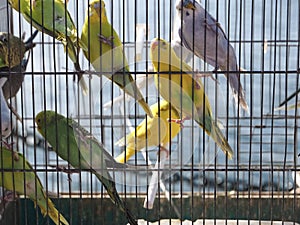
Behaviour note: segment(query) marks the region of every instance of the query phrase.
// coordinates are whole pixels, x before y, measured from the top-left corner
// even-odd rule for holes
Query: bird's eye
[[[191,14],[188,12],[186,12],[186,16],[189,16]]]
[[[37,123],[40,123],[42,121],[39,119],[38,118]]]
[[[2,43],[3,42],[7,42],[7,38],[4,36],[2,37],[1,38]]]

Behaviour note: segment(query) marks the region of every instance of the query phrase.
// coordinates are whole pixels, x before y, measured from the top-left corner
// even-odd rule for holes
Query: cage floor
[[[195,224],[202,224],[208,225],[213,224],[217,225],[224,224],[243,224],[247,223],[252,225],[261,224],[265,225],[270,224],[279,224],[275,221],[287,221],[285,224],[296,223],[300,223],[300,196],[295,193],[285,193],[281,195],[275,193],[273,195],[261,195],[254,196],[241,192],[236,196],[216,196],[212,195],[208,196],[172,196],[173,204],[178,208],[181,219],[177,216],[171,204],[163,197],[157,198],[151,211],[143,208],[144,196],[137,196],[131,195],[121,196],[126,202],[127,207],[133,211],[140,224],[158,224],[181,224],[190,224],[193,220]],[[123,213],[113,204],[110,199],[104,196],[100,197],[80,196],[60,196],[60,198],[51,198],[58,210],[63,214],[70,224],[104,224],[108,225],[113,224],[118,224],[123,225],[127,224],[127,220]],[[43,217],[40,212],[30,200],[21,197],[7,204],[2,211],[0,225],[47,224],[54,224],[48,217]]]
[[[170,220],[162,220],[155,222],[152,223],[144,220],[139,220],[138,223],[140,225],[191,225],[189,224],[198,225],[224,225],[237,225],[235,224],[244,225],[281,225],[290,225],[294,224],[297,225],[298,223],[291,222],[277,221],[268,221],[248,220],[209,220],[211,219],[202,220],[204,219],[193,221],[186,220],[184,221],[172,219]]]

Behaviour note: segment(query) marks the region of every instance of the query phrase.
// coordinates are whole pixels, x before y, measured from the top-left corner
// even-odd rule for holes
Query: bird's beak
[[[182,4],[183,6],[184,7],[188,9],[190,9],[195,10],[196,8],[195,3],[194,5],[195,0],[184,0]]]
[[[98,2],[94,4],[94,8],[97,9],[101,8],[101,2]]]
[[[152,41],[151,46],[151,50],[154,51],[157,47],[159,45],[159,41],[160,40],[156,39]]]
[[[94,9],[97,9],[101,7],[101,3],[99,2],[92,4],[91,2],[89,5],[90,9],[92,7],[94,7]]]

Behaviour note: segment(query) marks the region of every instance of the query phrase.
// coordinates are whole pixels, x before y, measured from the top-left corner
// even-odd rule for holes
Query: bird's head
[[[183,0],[182,6],[188,9],[190,9],[195,10],[196,8],[195,4],[195,0]]]
[[[178,12],[179,13],[180,13],[185,10],[194,10],[196,9],[195,0],[178,0],[176,4],[176,8]]]
[[[48,126],[52,124],[55,124],[55,120],[57,120],[60,115],[53,111],[42,111],[36,115],[35,120],[37,127],[38,131],[44,136],[45,134],[45,132]]]
[[[102,0],[92,0],[89,5],[89,7],[91,11],[92,12],[96,12],[99,17],[101,17],[102,20],[107,20],[105,5],[105,2]]]
[[[3,45],[8,45],[9,39],[9,34],[4,32],[0,32],[0,44]]]
[[[170,50],[172,50],[169,43],[162,39],[157,38],[153,39],[150,46],[150,50],[151,54],[150,54],[152,62],[158,62],[163,63],[161,62],[169,63],[169,60]]]
[[[20,11],[20,9],[19,0],[8,0],[8,2],[11,6],[13,8],[18,11]]]

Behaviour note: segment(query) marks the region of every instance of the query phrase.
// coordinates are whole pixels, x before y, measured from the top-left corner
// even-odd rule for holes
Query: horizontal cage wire
[[[0,166],[0,224],[222,224],[245,224],[278,223],[296,224],[300,222],[299,200],[300,170],[298,164],[300,155],[298,102],[300,61],[300,4],[298,0],[176,0],[86,0],[82,1],[44,0],[0,0],[0,82],[2,86],[0,112],[1,137]]]

